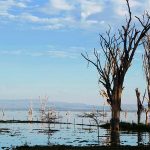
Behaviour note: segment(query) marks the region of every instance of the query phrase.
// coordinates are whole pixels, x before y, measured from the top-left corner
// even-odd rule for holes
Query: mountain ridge
[[[46,104],[47,108],[53,108],[57,110],[72,110],[76,111],[81,110],[86,111],[99,110],[104,111],[102,110],[109,111],[110,111],[110,106],[94,105],[87,104],[81,103],[62,102],[58,101],[47,101]],[[32,100],[28,100],[24,99],[20,100],[15,99],[13,100],[0,100],[0,109],[9,110],[28,110],[31,105],[34,110],[39,110],[41,108],[41,104],[40,100],[36,99]],[[135,111],[137,110],[136,105],[132,104],[123,104],[122,106],[122,110],[125,111]]]

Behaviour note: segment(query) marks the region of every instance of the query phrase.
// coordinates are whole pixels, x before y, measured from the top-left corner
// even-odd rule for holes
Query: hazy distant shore
[[[108,112],[108,111],[112,111],[110,109],[110,106],[106,105],[105,106],[101,105],[93,105],[81,103],[70,103],[68,102],[48,101],[46,105],[51,108],[51,107],[58,111],[88,111],[99,110],[103,111],[104,110]],[[39,111],[41,104],[39,100],[0,100],[0,111],[3,110],[16,110],[18,111],[23,110],[27,110],[27,112],[30,106],[32,101],[32,106],[34,111]],[[133,112],[137,111],[137,106],[134,104],[123,104],[122,106],[122,110],[124,111]]]

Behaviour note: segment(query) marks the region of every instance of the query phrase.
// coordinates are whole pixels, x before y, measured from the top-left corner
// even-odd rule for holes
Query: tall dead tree
[[[148,99],[147,97],[148,103],[148,108],[150,111],[150,35],[147,34],[144,41],[144,47],[145,51],[143,59],[143,66],[146,78],[147,87]]]
[[[126,74],[127,71],[131,65],[135,52],[141,41],[146,34],[150,28],[150,16],[147,12],[143,15],[142,19],[136,16],[137,20],[139,21],[140,27],[135,25],[133,21],[132,15],[129,3],[129,0],[126,0],[128,11],[129,16],[126,18],[126,22],[125,25],[123,25],[121,29],[118,29],[118,33],[116,34],[112,34],[111,31],[111,27],[108,31],[107,30],[105,35],[101,34],[99,35],[100,37],[100,46],[102,50],[103,54],[102,56],[104,60],[102,63],[101,55],[98,51],[94,49],[94,52],[95,60],[90,59],[87,53],[85,54],[81,54],[87,61],[95,66],[99,74],[99,84],[102,84],[105,90],[105,94],[106,94],[108,98],[107,100],[111,107],[112,112],[111,121],[111,130],[115,132],[119,131],[120,114],[121,106],[121,97],[123,89],[124,78]]]

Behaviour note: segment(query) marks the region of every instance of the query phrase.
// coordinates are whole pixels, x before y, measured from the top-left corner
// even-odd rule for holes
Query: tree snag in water
[[[135,90],[137,98],[137,106],[138,110],[137,111],[137,115],[138,117],[137,122],[139,125],[141,118],[141,114],[144,109],[143,105],[140,99],[140,93],[137,87]]]

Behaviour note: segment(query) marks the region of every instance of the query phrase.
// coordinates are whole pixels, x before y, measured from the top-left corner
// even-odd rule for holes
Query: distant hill
[[[0,100],[0,109],[11,110],[28,110],[31,104],[34,110],[39,110],[41,106],[41,104],[40,100],[31,100],[33,101],[25,100]],[[89,111],[87,110],[98,109],[104,109],[100,106],[97,106],[84,104],[80,103],[75,103],[59,102],[55,102],[49,101],[46,103],[47,107],[54,108],[57,110],[85,110]]]
[[[85,111],[91,111],[95,109],[96,110],[101,110],[105,109],[106,111],[110,111],[110,107],[109,106],[105,106],[105,108],[102,106],[91,105],[79,103],[74,103],[60,102],[56,102],[48,101],[47,103],[47,107],[53,108],[57,110],[65,110],[80,111],[78,110]],[[0,109],[11,110],[28,110],[32,102],[32,108],[35,110],[39,110],[41,106],[41,104],[39,100],[31,100],[33,101],[25,100],[0,100]],[[122,105],[122,110],[135,111],[136,111],[136,105]]]

